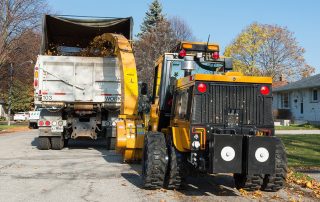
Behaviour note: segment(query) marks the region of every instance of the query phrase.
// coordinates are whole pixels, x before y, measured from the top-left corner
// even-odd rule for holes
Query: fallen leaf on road
[[[313,193],[316,198],[320,198],[320,183],[318,182],[306,175],[301,173],[296,173],[292,171],[294,170],[289,170],[287,176],[287,183],[291,183],[296,184],[302,187],[308,188],[308,189],[312,190]]]
[[[248,192],[247,191],[243,189],[239,189],[240,194],[243,196],[248,196]]]

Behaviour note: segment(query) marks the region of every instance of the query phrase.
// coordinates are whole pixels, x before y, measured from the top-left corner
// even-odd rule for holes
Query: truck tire
[[[239,189],[243,189],[247,191],[255,191],[260,189],[263,182],[263,178],[262,175],[254,175],[238,174],[234,174],[234,179],[236,188]]]
[[[170,137],[168,141],[168,153],[169,159],[167,171],[165,181],[165,187],[168,189],[182,189],[185,181],[185,177],[186,169],[185,171],[186,163],[184,154],[178,151],[174,146],[172,142],[172,138]]]
[[[114,137],[106,137],[107,141],[107,150],[115,150],[116,140],[116,138]]]
[[[278,191],[284,187],[285,185],[287,173],[287,159],[285,149],[280,139],[276,146],[275,157],[275,161],[276,165],[275,174],[269,175],[265,175],[261,189],[261,190],[265,191],[274,192]]]
[[[64,147],[67,147],[69,142],[69,137],[68,139],[64,139]]]
[[[165,138],[163,134],[158,132],[149,132],[145,135],[144,142],[143,154],[142,163],[142,184],[145,189],[159,189],[163,187],[164,183],[167,165],[167,160],[168,158],[166,145]]]
[[[61,150],[64,146],[64,139],[61,137],[52,137],[51,140],[52,149],[55,150]]]
[[[51,145],[49,137],[38,137],[38,149],[43,150],[49,150],[51,147]]]

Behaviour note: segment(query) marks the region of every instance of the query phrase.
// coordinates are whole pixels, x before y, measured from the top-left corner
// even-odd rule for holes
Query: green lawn
[[[275,126],[275,129],[278,130],[316,130],[320,129],[320,126],[317,126],[308,124],[304,124],[296,125],[298,124],[293,124],[289,126]]]
[[[288,162],[289,166],[298,167],[304,167],[313,166],[320,167],[320,135],[281,135],[277,136],[280,137],[284,144],[285,145],[288,159]]]

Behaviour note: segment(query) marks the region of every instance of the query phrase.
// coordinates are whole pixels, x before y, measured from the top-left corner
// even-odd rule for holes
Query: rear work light
[[[37,87],[38,85],[38,80],[36,78],[34,81],[34,87]]]
[[[183,48],[179,53],[179,57],[182,58],[186,56],[186,52]]]
[[[202,83],[199,83],[197,87],[198,91],[201,93],[202,93],[206,92],[207,88],[206,84]]]
[[[269,95],[270,91],[269,87],[267,86],[261,86],[260,91],[261,94],[264,95]]]
[[[220,58],[219,53],[220,52],[216,51],[212,53],[212,57],[215,61],[216,60]]]

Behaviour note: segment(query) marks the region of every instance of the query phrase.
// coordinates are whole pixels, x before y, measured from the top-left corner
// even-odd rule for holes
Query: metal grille
[[[237,113],[239,117],[239,126],[251,125],[260,126],[272,126],[272,96],[262,96],[259,91],[261,85],[257,84],[238,84],[232,83],[228,84],[224,83],[207,83],[208,87],[207,93],[201,94],[196,92],[193,100],[192,121],[194,123],[207,123],[221,125],[227,125],[228,114],[233,113]]]

